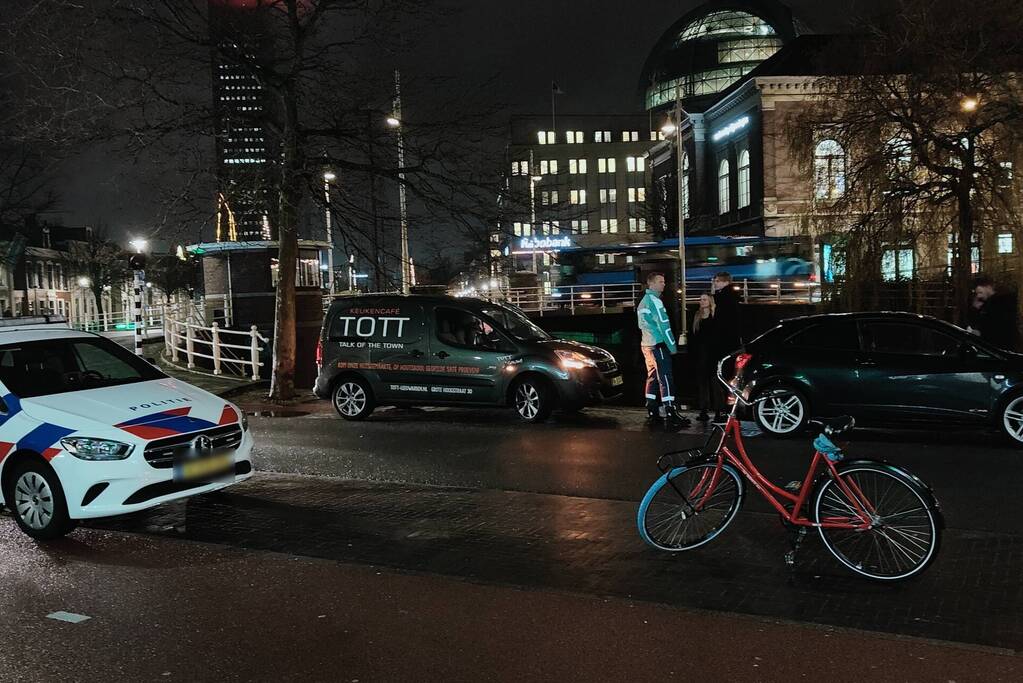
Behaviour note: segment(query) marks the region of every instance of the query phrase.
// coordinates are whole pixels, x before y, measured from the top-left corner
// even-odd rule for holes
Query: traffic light
[[[145,270],[146,264],[146,258],[145,254],[138,253],[129,255],[128,263],[131,269],[136,271]]]

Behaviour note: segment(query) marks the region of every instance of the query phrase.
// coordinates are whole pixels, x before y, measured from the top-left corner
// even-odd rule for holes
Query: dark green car
[[[882,426],[949,425],[998,428],[1018,443],[1023,443],[1023,356],[993,347],[958,327],[926,316],[904,313],[856,313],[811,316],[787,320],[747,345],[736,358],[738,386],[755,402],[752,409],[756,422],[768,435],[783,436],[799,432],[813,416],[854,415],[858,423]]]
[[[380,405],[512,406],[524,421],[544,421],[555,409],[574,411],[620,395],[623,379],[613,355],[600,348],[554,338],[535,325],[519,309],[497,302],[471,298],[383,295],[340,297],[330,305],[324,320],[317,351],[318,376],[313,393],[322,398],[331,399],[339,415],[347,420],[362,420]]]

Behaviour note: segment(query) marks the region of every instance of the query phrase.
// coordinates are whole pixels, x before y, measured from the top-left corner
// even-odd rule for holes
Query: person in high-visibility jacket
[[[679,417],[675,405],[672,365],[672,355],[677,352],[677,346],[661,295],[665,288],[665,276],[659,272],[651,272],[646,279],[647,289],[637,308],[638,325],[641,332],[641,346],[647,372],[645,395],[649,420],[655,421],[662,417],[669,428],[685,427],[687,421]]]

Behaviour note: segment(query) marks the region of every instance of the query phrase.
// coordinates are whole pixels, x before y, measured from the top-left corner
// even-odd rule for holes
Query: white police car
[[[23,531],[36,539],[56,538],[70,532],[81,519],[115,515],[144,509],[172,500],[216,490],[250,477],[252,440],[243,412],[221,398],[163,374],[157,368],[112,341],[96,335],[51,327],[0,327],[0,504],[7,507]]]

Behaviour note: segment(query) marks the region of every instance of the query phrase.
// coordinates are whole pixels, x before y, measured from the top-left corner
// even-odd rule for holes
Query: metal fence
[[[226,374],[249,378],[254,381],[260,380],[260,369],[265,365],[260,359],[269,339],[261,335],[254,324],[247,330],[228,329],[216,320],[207,325],[200,321],[199,308],[191,305],[167,307],[164,317],[164,339],[166,355],[173,364],[180,365],[183,356],[187,370],[196,370],[198,359],[210,360],[214,376]]]

